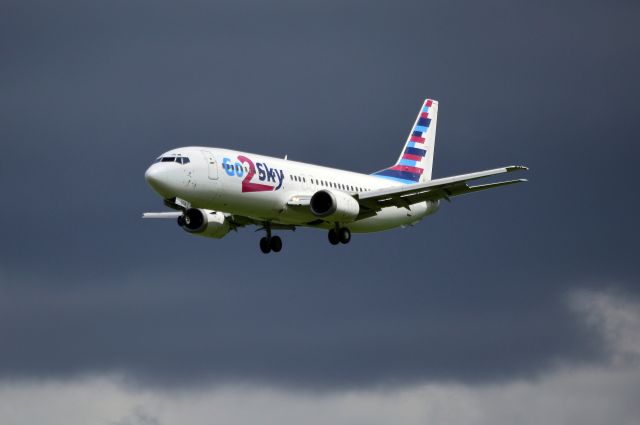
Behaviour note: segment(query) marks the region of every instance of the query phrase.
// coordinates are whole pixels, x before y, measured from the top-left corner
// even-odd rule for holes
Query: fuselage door
[[[218,169],[216,160],[212,153],[209,151],[205,151],[203,150],[202,152],[204,156],[207,163],[208,169],[208,175],[209,179],[213,180],[217,180],[218,178]]]

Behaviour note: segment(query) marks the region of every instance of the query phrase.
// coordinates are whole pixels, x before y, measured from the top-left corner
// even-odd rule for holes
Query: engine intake
[[[352,197],[344,192],[325,190],[320,190],[311,197],[309,206],[312,213],[316,216],[324,219],[328,221],[343,222],[350,222],[355,220],[360,212],[360,208],[358,202]]]
[[[227,234],[230,229],[230,225],[223,213],[204,209],[191,208],[186,210],[178,220],[179,225],[186,231],[190,233],[213,238],[221,238]]]

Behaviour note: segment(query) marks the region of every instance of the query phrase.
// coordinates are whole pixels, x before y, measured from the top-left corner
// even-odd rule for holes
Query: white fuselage
[[[342,192],[352,195],[403,184],[385,178],[271,157],[224,149],[204,147],[186,147],[172,150],[164,154],[159,158],[188,158],[188,160],[173,161],[161,159],[149,167],[145,175],[151,186],[165,199],[178,198],[189,202],[192,206],[251,218],[259,221],[287,225],[329,228],[336,224],[320,220],[311,211],[307,205],[296,205],[298,199],[308,198],[321,189]],[[388,207],[381,210],[375,216],[347,223],[339,223],[355,232],[374,232],[414,223],[437,210],[438,202],[422,202],[406,208]]]

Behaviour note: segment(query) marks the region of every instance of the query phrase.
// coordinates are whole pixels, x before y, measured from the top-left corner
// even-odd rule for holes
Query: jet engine
[[[204,209],[188,208],[178,219],[178,224],[186,231],[190,233],[202,236],[214,238],[221,238],[227,234],[230,230],[230,225],[223,213]]]
[[[316,216],[322,218],[327,221],[340,222],[349,222],[354,221],[360,212],[360,208],[358,202],[351,196],[343,192],[327,190],[320,190],[311,197],[309,206],[312,213]]]

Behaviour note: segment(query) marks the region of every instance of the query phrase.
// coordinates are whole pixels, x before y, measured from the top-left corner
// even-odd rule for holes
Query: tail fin
[[[430,181],[431,180],[437,120],[438,102],[430,99],[426,99],[421,108],[401,154],[395,165],[375,173],[373,175],[394,180],[407,184]]]

